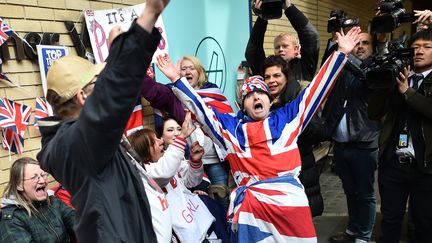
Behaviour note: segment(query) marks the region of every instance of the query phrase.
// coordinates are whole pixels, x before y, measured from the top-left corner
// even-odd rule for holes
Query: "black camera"
[[[371,24],[371,33],[386,33],[391,32],[397,28],[402,23],[407,23],[415,21],[416,19],[413,13],[407,13],[403,6],[402,0],[382,0],[379,5],[378,10],[384,15],[373,17]]]
[[[375,56],[363,62],[362,67],[367,69],[366,76],[366,80],[369,88],[373,89],[384,88],[388,89],[394,87],[396,84],[396,78],[399,77],[399,73],[404,71],[402,70],[409,65],[412,65],[413,55],[414,57],[414,52],[413,48],[403,48],[403,38],[399,39],[391,42],[389,42],[389,53],[381,56]]]
[[[341,28],[350,27],[359,25],[359,18],[348,18],[346,13],[342,10],[332,10],[330,14],[330,18],[335,17],[332,19],[328,20],[327,31],[328,33],[341,31],[340,30]]]
[[[283,0],[262,0],[262,2],[261,9],[256,9],[255,6],[255,0],[253,0],[252,4],[253,8],[253,12],[258,16],[266,20],[273,19],[277,19],[281,18],[282,14],[282,10]]]

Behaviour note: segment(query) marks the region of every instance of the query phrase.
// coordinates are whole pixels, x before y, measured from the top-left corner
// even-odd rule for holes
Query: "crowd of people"
[[[312,217],[321,215],[324,208],[319,182],[319,174],[312,151],[314,145],[325,140],[333,141],[335,171],[341,179],[346,197],[349,217],[346,230],[330,237],[329,242],[369,242],[376,219],[375,171],[378,167],[378,183],[381,200],[381,242],[399,242],[408,198],[413,242],[432,242],[432,134],[432,114],[427,107],[432,104],[432,11],[414,11],[419,30],[411,36],[407,46],[413,49],[412,64],[404,67],[397,73],[395,83],[389,87],[371,85],[356,65],[372,57],[386,55],[386,35],[380,34],[373,36],[357,27],[333,32],[325,51],[320,69],[316,73],[319,51],[319,36],[317,30],[302,12],[288,0],[283,1],[282,10],[299,36],[280,34],[274,38],[274,55],[265,56],[263,44],[268,21],[260,15],[255,22],[244,54],[253,74],[245,80],[240,91],[241,108],[236,115],[217,85],[208,82],[205,69],[196,57],[186,56],[174,64],[168,54],[158,56],[156,65],[172,83],[164,86],[148,76],[146,72],[161,37],[154,24],[170,0],[147,0],[145,9],[126,33],[116,27],[109,33],[110,53],[104,64],[93,64],[81,57],[69,56],[55,60],[48,73],[46,98],[53,108],[54,116],[39,121],[42,147],[36,159],[26,157],[15,160],[10,169],[10,178],[1,200],[0,223],[0,242],[317,242],[317,237]],[[144,128],[126,136],[124,130],[138,97],[143,97],[163,115],[153,128]],[[48,172],[60,185],[52,190],[48,188]],[[260,10],[263,1],[256,0],[254,7]]]

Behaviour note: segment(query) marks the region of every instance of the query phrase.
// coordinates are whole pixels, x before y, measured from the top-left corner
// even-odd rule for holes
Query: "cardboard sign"
[[[69,51],[68,47],[64,46],[39,45],[36,45],[37,49],[39,65],[40,69],[41,79],[44,95],[46,98],[47,90],[47,86],[46,79],[48,71],[53,62],[53,61],[65,56],[69,55]],[[49,115],[53,114],[51,106],[47,103]]]
[[[127,31],[134,19],[138,18],[145,8],[145,3],[133,6],[120,8],[107,10],[89,10],[85,11],[85,19],[96,63],[100,63],[104,62],[108,55],[109,51],[109,45],[108,41],[109,33],[114,26],[120,26],[125,31]],[[154,55],[152,63],[157,55],[164,53],[168,53],[168,44],[166,32],[161,15],[156,22],[155,26],[159,31],[161,33],[162,37],[157,50]]]

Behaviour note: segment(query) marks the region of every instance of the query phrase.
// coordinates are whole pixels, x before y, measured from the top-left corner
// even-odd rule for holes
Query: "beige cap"
[[[87,60],[83,58],[76,56],[66,56],[59,59],[55,60],[50,68],[49,68],[47,76],[47,89],[50,89],[56,92],[61,98],[59,103],[64,103],[76,95],[79,90],[86,86],[90,81],[102,71],[105,66],[105,63],[101,64],[93,64]]]

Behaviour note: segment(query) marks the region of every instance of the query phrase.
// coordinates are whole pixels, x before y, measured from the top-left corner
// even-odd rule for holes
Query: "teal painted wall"
[[[198,57],[209,74],[209,81],[217,84],[228,98],[234,108],[235,95],[237,82],[236,75],[237,67],[244,58],[244,53],[249,36],[250,30],[249,0],[182,0],[180,1],[172,1],[163,14],[164,25],[166,29],[169,46],[169,53],[173,62],[185,55],[193,55]],[[158,82],[166,83],[169,81],[155,68],[156,74],[156,78]]]

